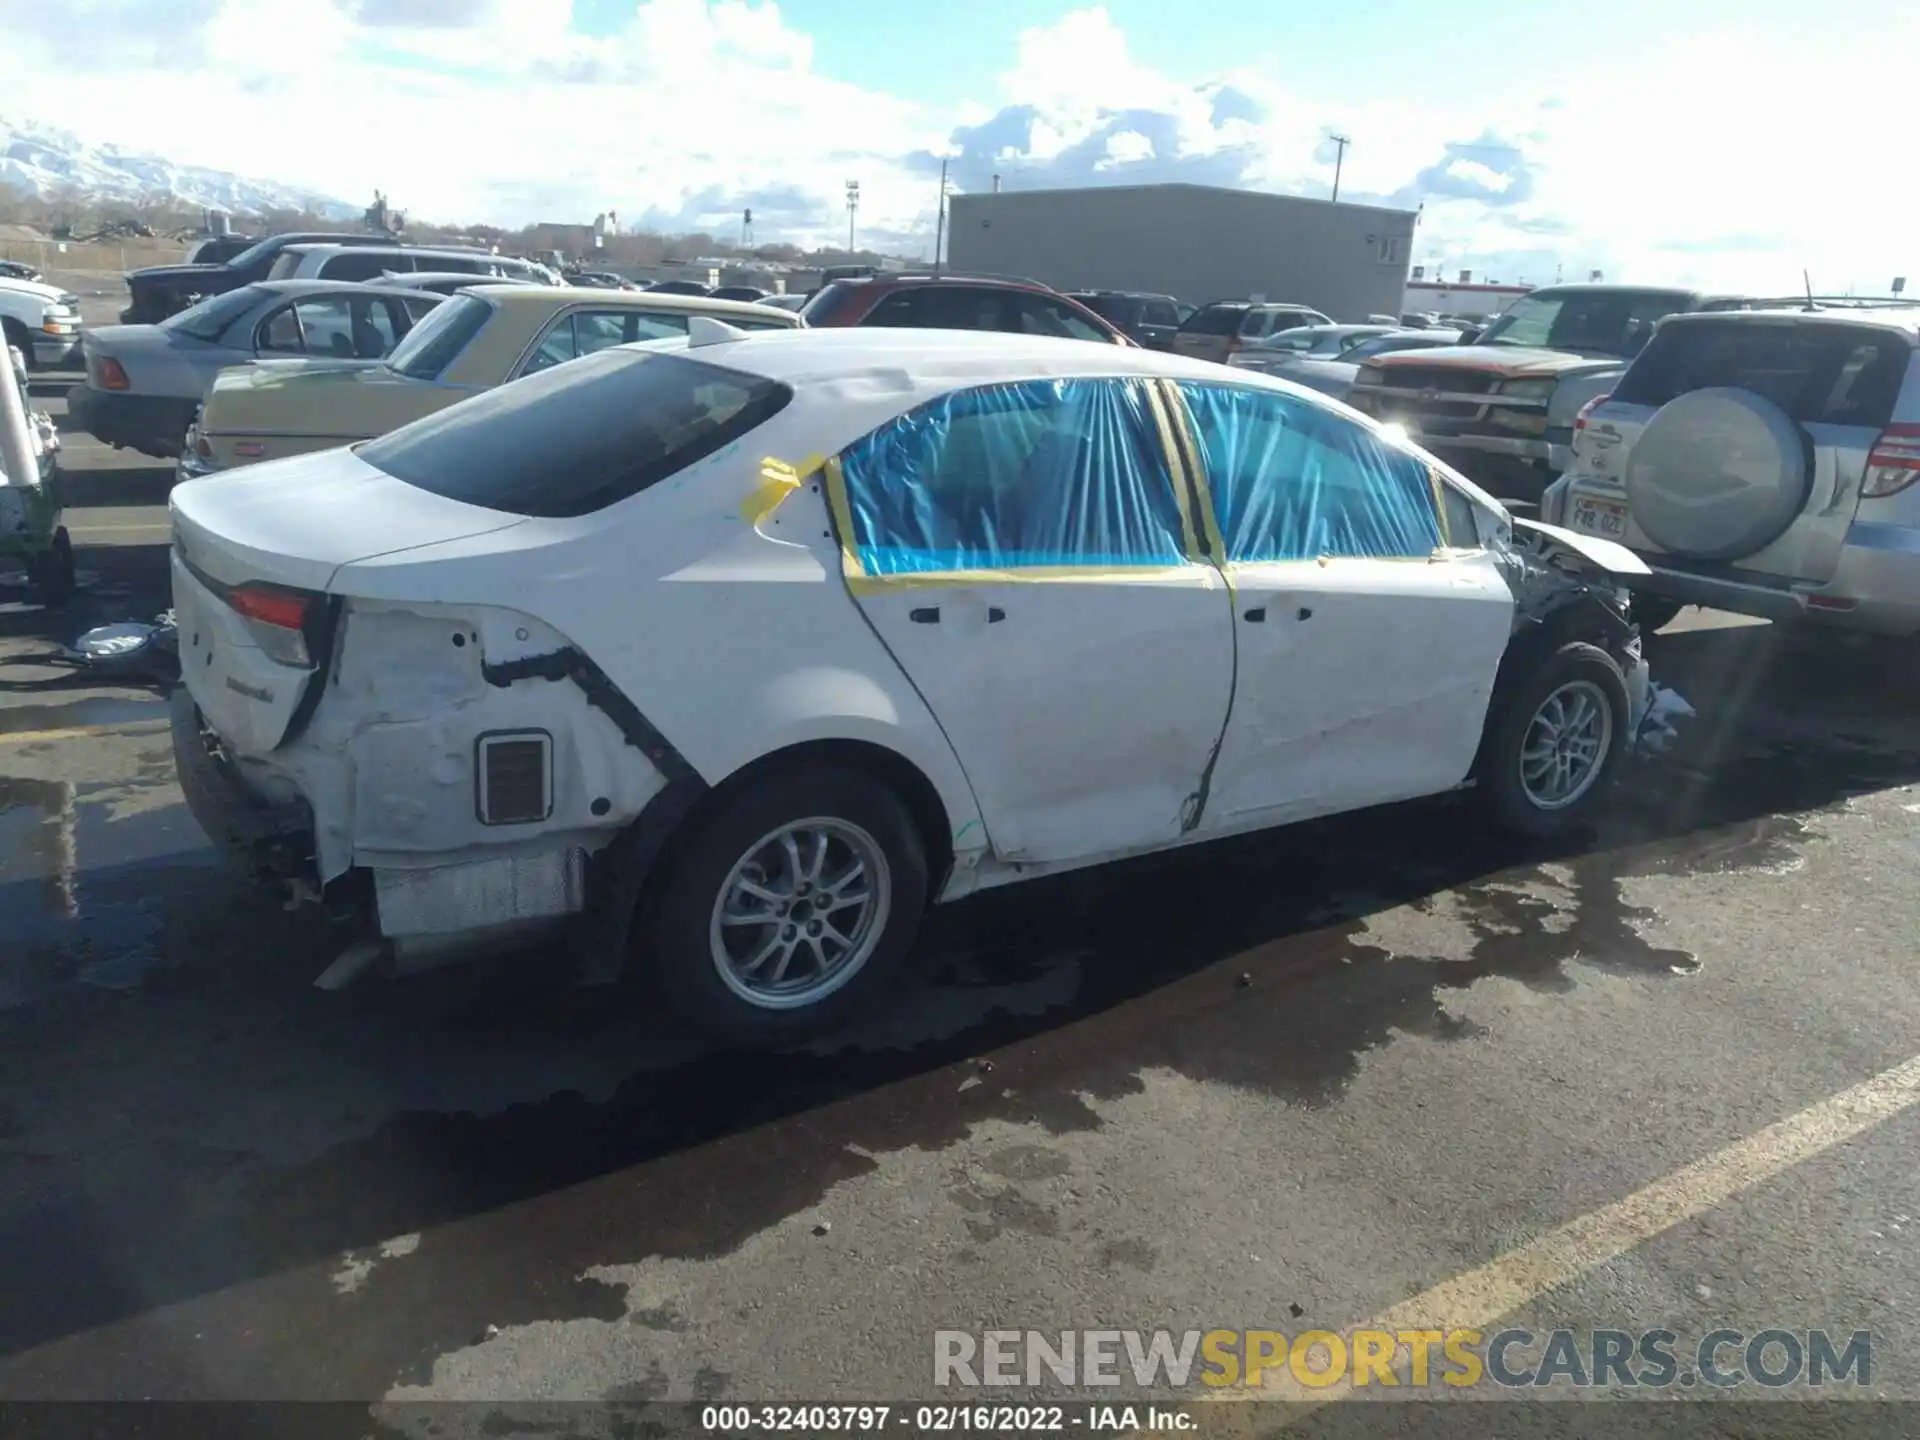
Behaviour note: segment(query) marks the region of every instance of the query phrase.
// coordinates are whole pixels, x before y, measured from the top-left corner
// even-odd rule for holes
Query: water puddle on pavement
[[[95,790],[118,796],[117,788],[77,786],[67,781],[0,776],[0,933],[8,941],[0,956],[0,1009],[20,1006],[43,994],[75,984],[105,989],[135,989],[163,960],[169,904],[178,898],[179,868],[203,869],[215,859],[182,805],[175,803],[117,819],[108,799],[90,797]]]

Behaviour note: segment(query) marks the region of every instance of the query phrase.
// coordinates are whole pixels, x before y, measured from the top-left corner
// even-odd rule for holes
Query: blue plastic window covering
[[[999,384],[953,392],[885,425],[851,446],[841,457],[856,554],[865,574],[880,575],[1066,566],[1131,567],[1178,565],[1185,561],[1181,512],[1143,384],[1127,380],[1071,379]]]
[[[1424,558],[1443,543],[1427,468],[1418,458],[1385,444],[1356,423],[1305,400],[1266,390],[1183,382],[1178,386],[1191,416],[1228,562],[1309,560],[1321,557]]]

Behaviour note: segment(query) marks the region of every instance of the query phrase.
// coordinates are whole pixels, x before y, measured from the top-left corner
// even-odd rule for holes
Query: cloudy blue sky
[[[1770,0],[1511,0],[1507,3],[1112,0],[1093,5],[1027,0],[148,0],[0,0],[0,94],[11,117],[51,119],[89,139],[361,200],[377,185],[416,216],[505,223],[617,213],[623,224],[732,234],[751,205],[759,240],[844,238],[843,181],[862,182],[861,235],[910,255],[930,253],[942,157],[957,189],[1127,183],[1177,179],[1324,196],[1333,178],[1331,134],[1349,135],[1342,197],[1423,209],[1415,261],[1537,283],[1602,268],[1610,278],[1795,288],[1806,266],[1822,289],[1883,289],[1893,274],[1920,273],[1920,188],[1898,169],[1912,129],[1910,58],[1920,54],[1920,10],[1888,0],[1824,7]]]

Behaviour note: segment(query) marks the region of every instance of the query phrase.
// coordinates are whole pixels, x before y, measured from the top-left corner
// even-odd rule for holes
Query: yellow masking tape
[[[742,518],[756,526],[770,516],[787,497],[827,463],[824,457],[814,456],[796,466],[772,457],[764,459],[761,466],[762,483],[746,497],[741,506]]]
[[[889,591],[963,587],[977,585],[1110,582],[1116,580],[1135,580],[1158,575],[1192,575],[1192,566],[1038,566],[1012,570],[970,570],[935,572],[907,572],[875,575],[848,574],[849,589],[856,594],[875,594]]]

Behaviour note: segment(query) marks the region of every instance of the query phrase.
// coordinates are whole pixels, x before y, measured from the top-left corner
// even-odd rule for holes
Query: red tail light
[[[227,593],[227,604],[244,619],[263,652],[279,664],[310,670],[313,661],[306,641],[305,624],[318,597],[258,584],[244,584]]]
[[[1861,494],[1863,498],[1883,498],[1900,492],[1920,480],[1920,424],[1907,423],[1889,425],[1869,453]]]
[[[247,619],[284,629],[299,631],[304,625],[311,603],[311,597],[295,592],[251,584],[238,587],[228,597],[230,607]]]
[[[1589,401],[1577,412],[1572,429],[1576,435],[1585,429],[1593,412],[1610,399],[1610,393],[1602,393]]]
[[[130,389],[130,381],[120,362],[110,357],[103,357],[98,360],[97,365],[100,388],[112,391],[125,391]]]

